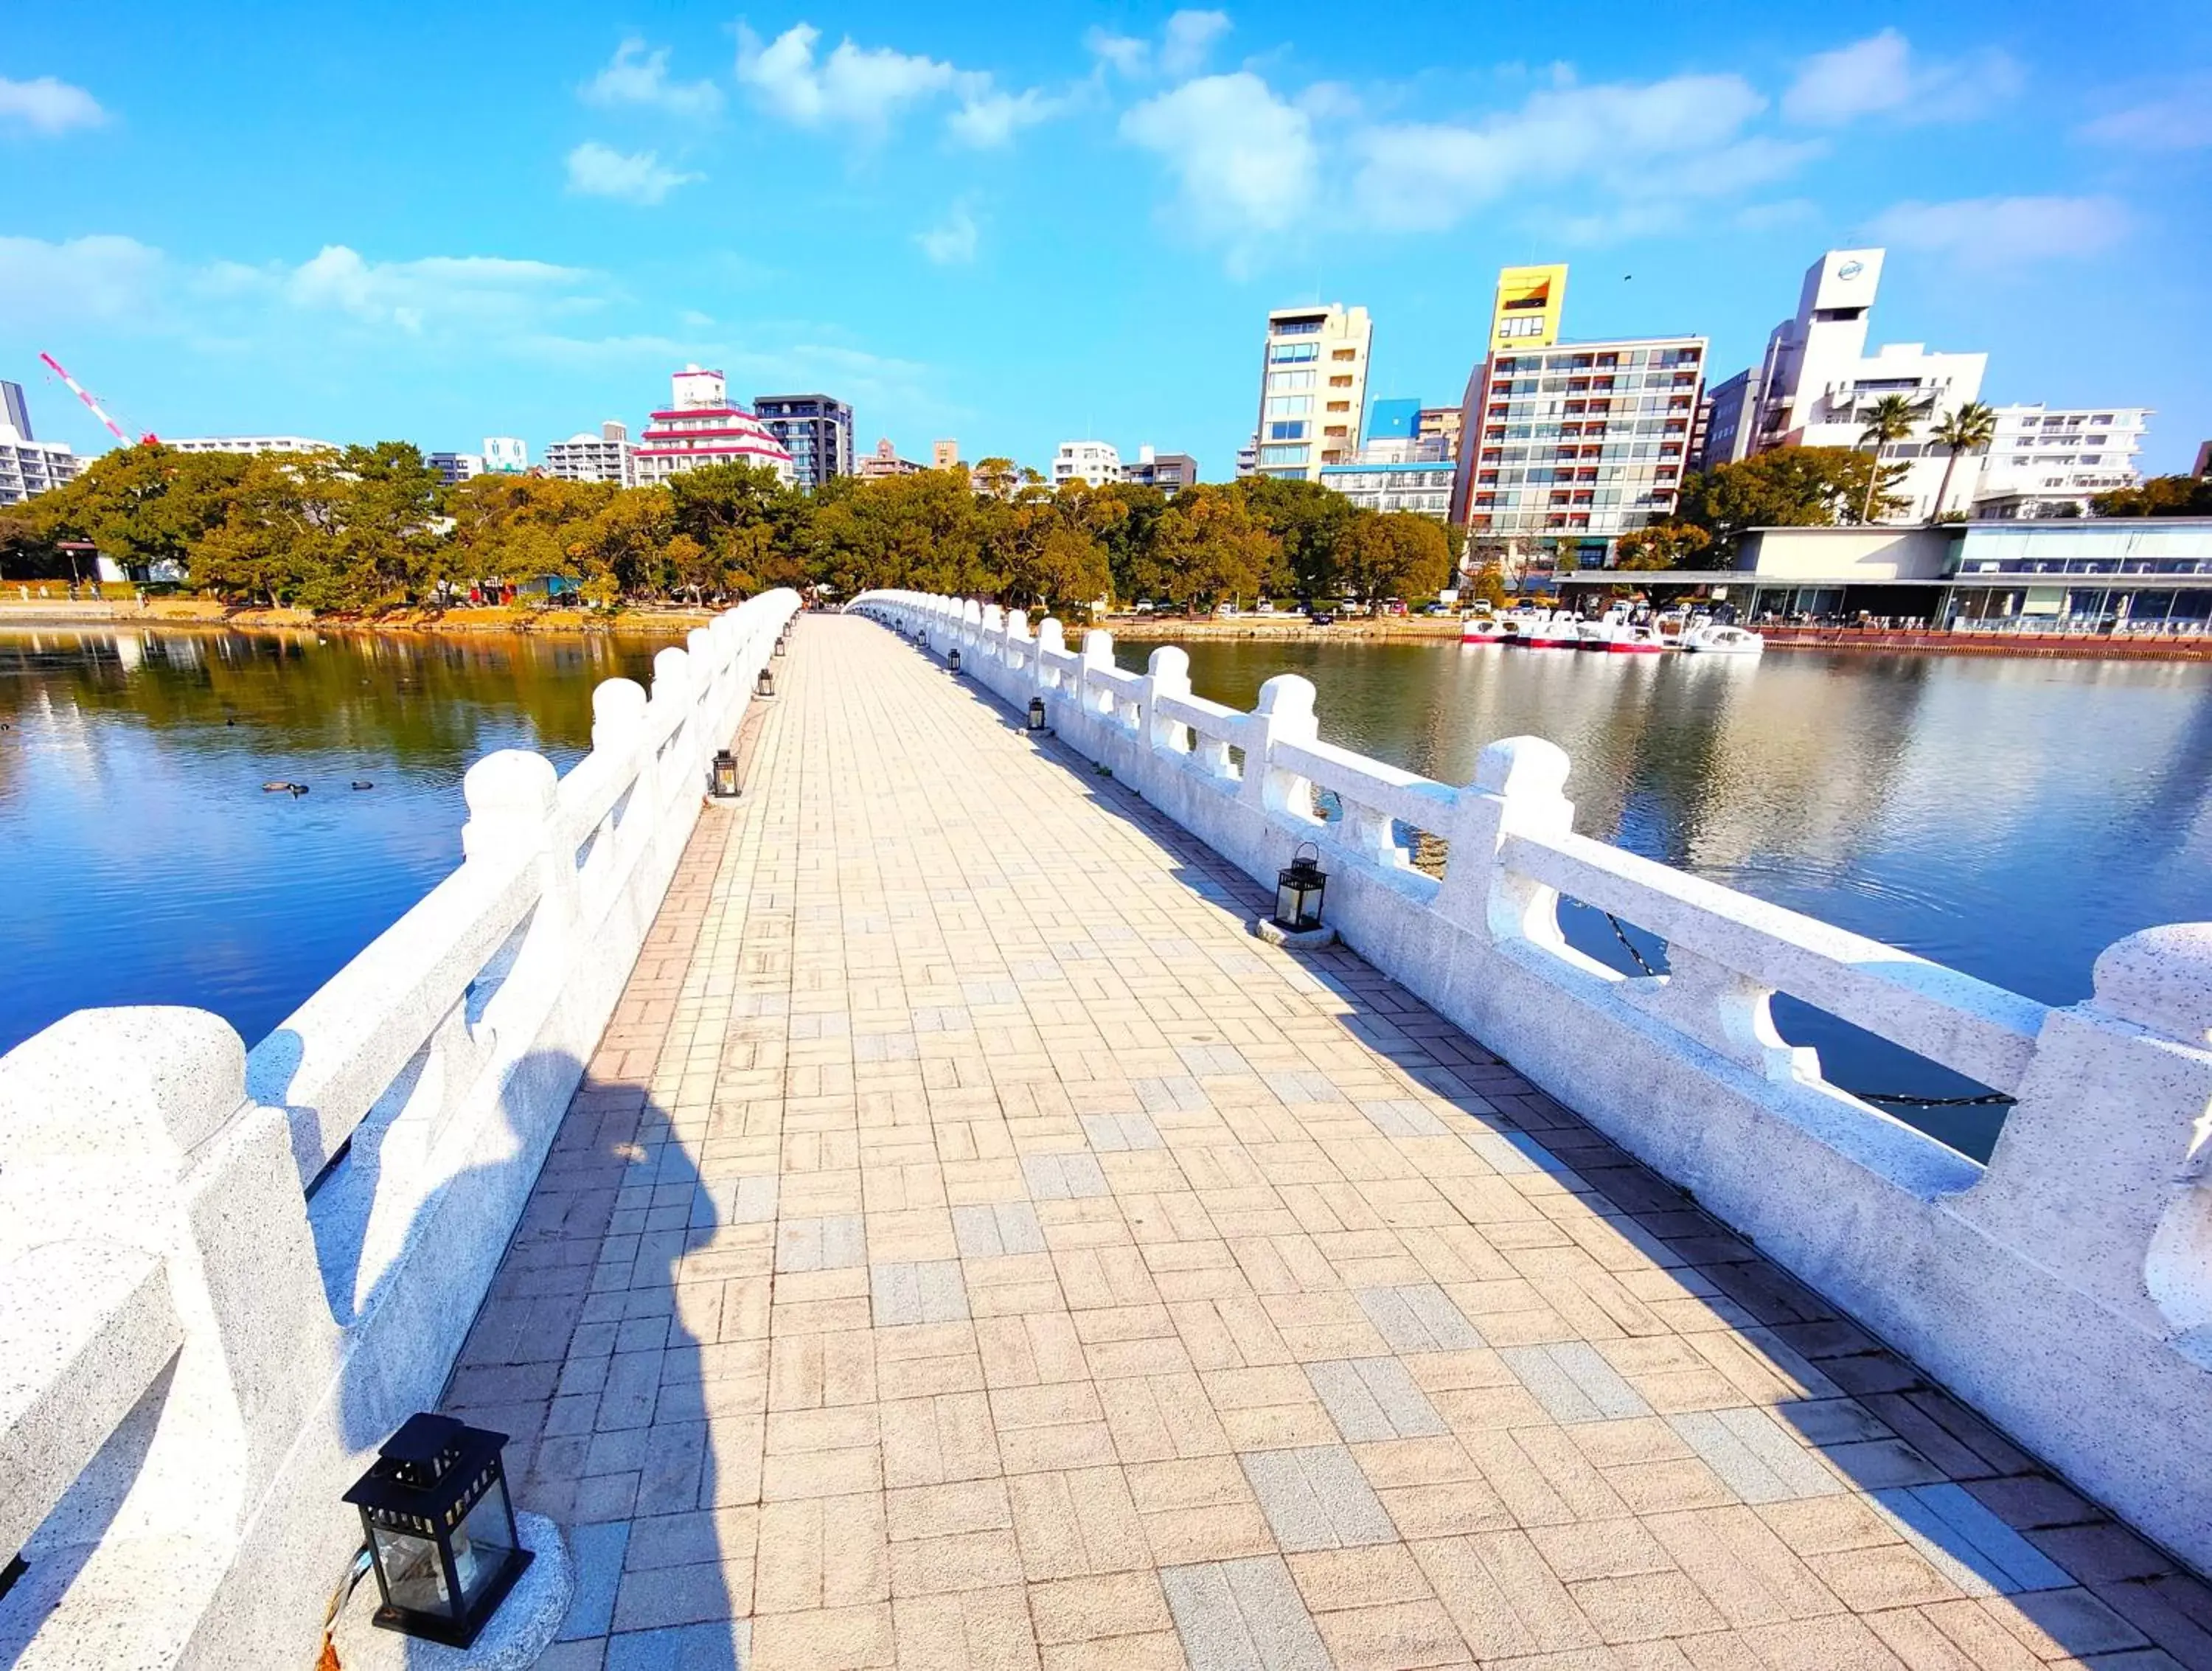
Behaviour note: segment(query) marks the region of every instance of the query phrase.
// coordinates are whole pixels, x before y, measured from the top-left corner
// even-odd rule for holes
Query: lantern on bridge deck
[[[505,1480],[501,1452],[507,1435],[468,1426],[451,1417],[420,1413],[410,1418],[380,1449],[380,1459],[343,1498],[358,1507],[383,1600],[372,1619],[380,1627],[459,1648],[467,1648],[534,1557],[520,1546]]]
[[[765,665],[758,673],[756,684],[756,696],[764,698],[772,697],[775,695],[774,678],[771,671]]]
[[[947,659],[950,671],[956,675],[961,671],[962,662],[961,653],[957,647],[949,651]]]
[[[1027,730],[1031,732],[1042,732],[1046,729],[1047,712],[1045,704],[1042,697],[1033,696],[1030,701],[1027,711]]]
[[[721,749],[715,754],[712,765],[710,794],[716,799],[734,799],[739,793],[739,781],[738,763],[733,751]]]
[[[787,647],[787,630],[785,634],[781,634],[775,641],[772,654],[775,657],[781,657],[786,654]]]
[[[1299,844],[1290,866],[1279,872],[1274,921],[1285,929],[1299,933],[1320,927],[1327,875],[1318,866],[1318,848],[1310,842]]]

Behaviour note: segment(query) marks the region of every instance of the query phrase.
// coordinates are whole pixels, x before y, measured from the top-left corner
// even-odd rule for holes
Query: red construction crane
[[[87,406],[93,414],[118,441],[127,446],[131,444],[130,436],[103,409],[94,397],[82,386],[51,354],[41,351],[39,355],[43,363]],[[158,445],[158,438],[150,432],[139,437],[139,445]]]

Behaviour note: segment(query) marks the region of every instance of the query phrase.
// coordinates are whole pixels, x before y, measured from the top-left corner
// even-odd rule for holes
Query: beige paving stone
[[[1948,1576],[1808,1436],[1895,1453],[1900,1442],[1793,1322],[1802,1303],[1689,1207],[1347,951],[1293,958],[1250,939],[1259,892],[1152,812],[1029,741],[970,689],[865,623],[808,616],[755,727],[748,798],[705,816],[568,1119],[455,1382],[544,1375],[544,1404],[478,1412],[516,1429],[520,1504],[627,1535],[614,1623],[635,1630],[728,1615],[752,1633],[749,1668],[1166,1671],[1219,1658],[1244,1597],[1295,1628],[1297,1663],[1560,1671],[1790,1671],[1796,1667],[2015,1668],[2108,1655],[2116,1671],[2157,1652],[2134,1625],[2084,1588],[1963,1598]]]

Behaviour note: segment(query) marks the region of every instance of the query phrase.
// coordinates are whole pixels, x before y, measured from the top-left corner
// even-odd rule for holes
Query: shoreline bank
[[[234,609],[199,600],[151,600],[148,605],[57,600],[26,603],[0,599],[0,629],[153,629],[165,630],[275,630],[422,636],[535,635],[679,635],[713,621],[714,611],[678,609],[605,615],[599,611],[481,608],[441,611],[397,611],[382,617],[320,616],[299,609]]]
[[[1773,627],[1757,629],[1769,650],[1812,649],[1885,653],[2018,656],[2022,658],[2193,661],[2212,660],[2212,635],[2191,639],[2069,635],[2012,635],[1869,630],[1849,628]],[[1412,619],[1344,621],[1322,628],[1301,621],[1170,619],[1115,619],[1105,623],[1118,642],[1241,641],[1325,642],[1343,641],[1457,643],[1461,629],[1458,620]]]

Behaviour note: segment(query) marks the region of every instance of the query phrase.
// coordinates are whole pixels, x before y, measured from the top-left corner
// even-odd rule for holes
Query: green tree
[[[1932,430],[1932,439],[1948,449],[1948,456],[1936,506],[1936,514],[1939,519],[1947,513],[1953,477],[1961,454],[1985,452],[1995,439],[1996,424],[1995,410],[1984,403],[1966,402],[1943,417]]]
[[[1121,515],[1097,526],[1097,537],[1106,550],[1114,597],[1132,600],[1141,594],[1136,578],[1139,562],[1150,550],[1157,526],[1169,502],[1169,495],[1158,487],[1135,483],[1111,483],[1097,490],[1093,501],[1104,501],[1120,507]]]
[[[31,501],[32,525],[49,544],[64,539],[92,542],[102,554],[126,566],[186,563],[195,543],[224,520],[250,463],[243,454],[181,454],[163,447],[121,447],[95,459],[75,481]]]
[[[222,520],[197,540],[188,554],[193,585],[228,599],[279,607],[296,602],[313,609],[342,609],[353,604],[338,538],[339,512],[345,490],[325,455],[262,455],[246,460],[246,468],[227,498]]]
[[[1883,447],[1905,439],[1911,432],[1917,416],[1911,399],[1901,394],[1893,393],[1882,396],[1868,412],[1857,444],[1867,447],[1877,462]],[[1864,525],[1874,520],[1875,498],[1878,485],[1886,492],[1889,483],[1881,481],[1878,462],[1876,470],[1869,472],[1858,520]]]
[[[2182,475],[2170,475],[2148,478],[2138,485],[2097,495],[2091,500],[2092,513],[2100,517],[2212,516],[2212,477]]]
[[[1616,566],[1621,569],[1653,570],[1700,568],[1713,541],[1710,532],[1694,524],[1669,521],[1650,525],[1622,534],[1616,542]]]
[[[1338,581],[1370,608],[1381,599],[1413,598],[1440,590],[1450,573],[1449,547],[1441,524],[1413,513],[1357,511],[1337,536],[1334,568]]]
[[[1278,542],[1280,553],[1280,578],[1305,599],[1336,596],[1341,585],[1335,566],[1340,538],[1352,520],[1356,507],[1341,495],[1315,482],[1255,475],[1235,484],[1255,521]]]
[[[1139,586],[1145,594],[1173,599],[1189,606],[1255,594],[1261,580],[1279,558],[1279,542],[1255,519],[1243,495],[1231,487],[1200,484],[1179,491],[1159,517],[1151,547],[1139,568]]]
[[[1499,607],[1506,601],[1508,592],[1499,566],[1495,561],[1484,563],[1478,571],[1472,584],[1471,591],[1474,599],[1493,609]]]
[[[1852,513],[1879,478],[1878,459],[1844,447],[1790,447],[1772,449],[1701,474],[1693,471],[1685,481],[1676,520],[1693,523],[1711,534],[1717,544],[1730,552],[1743,532],[1759,526],[1835,526]]]

